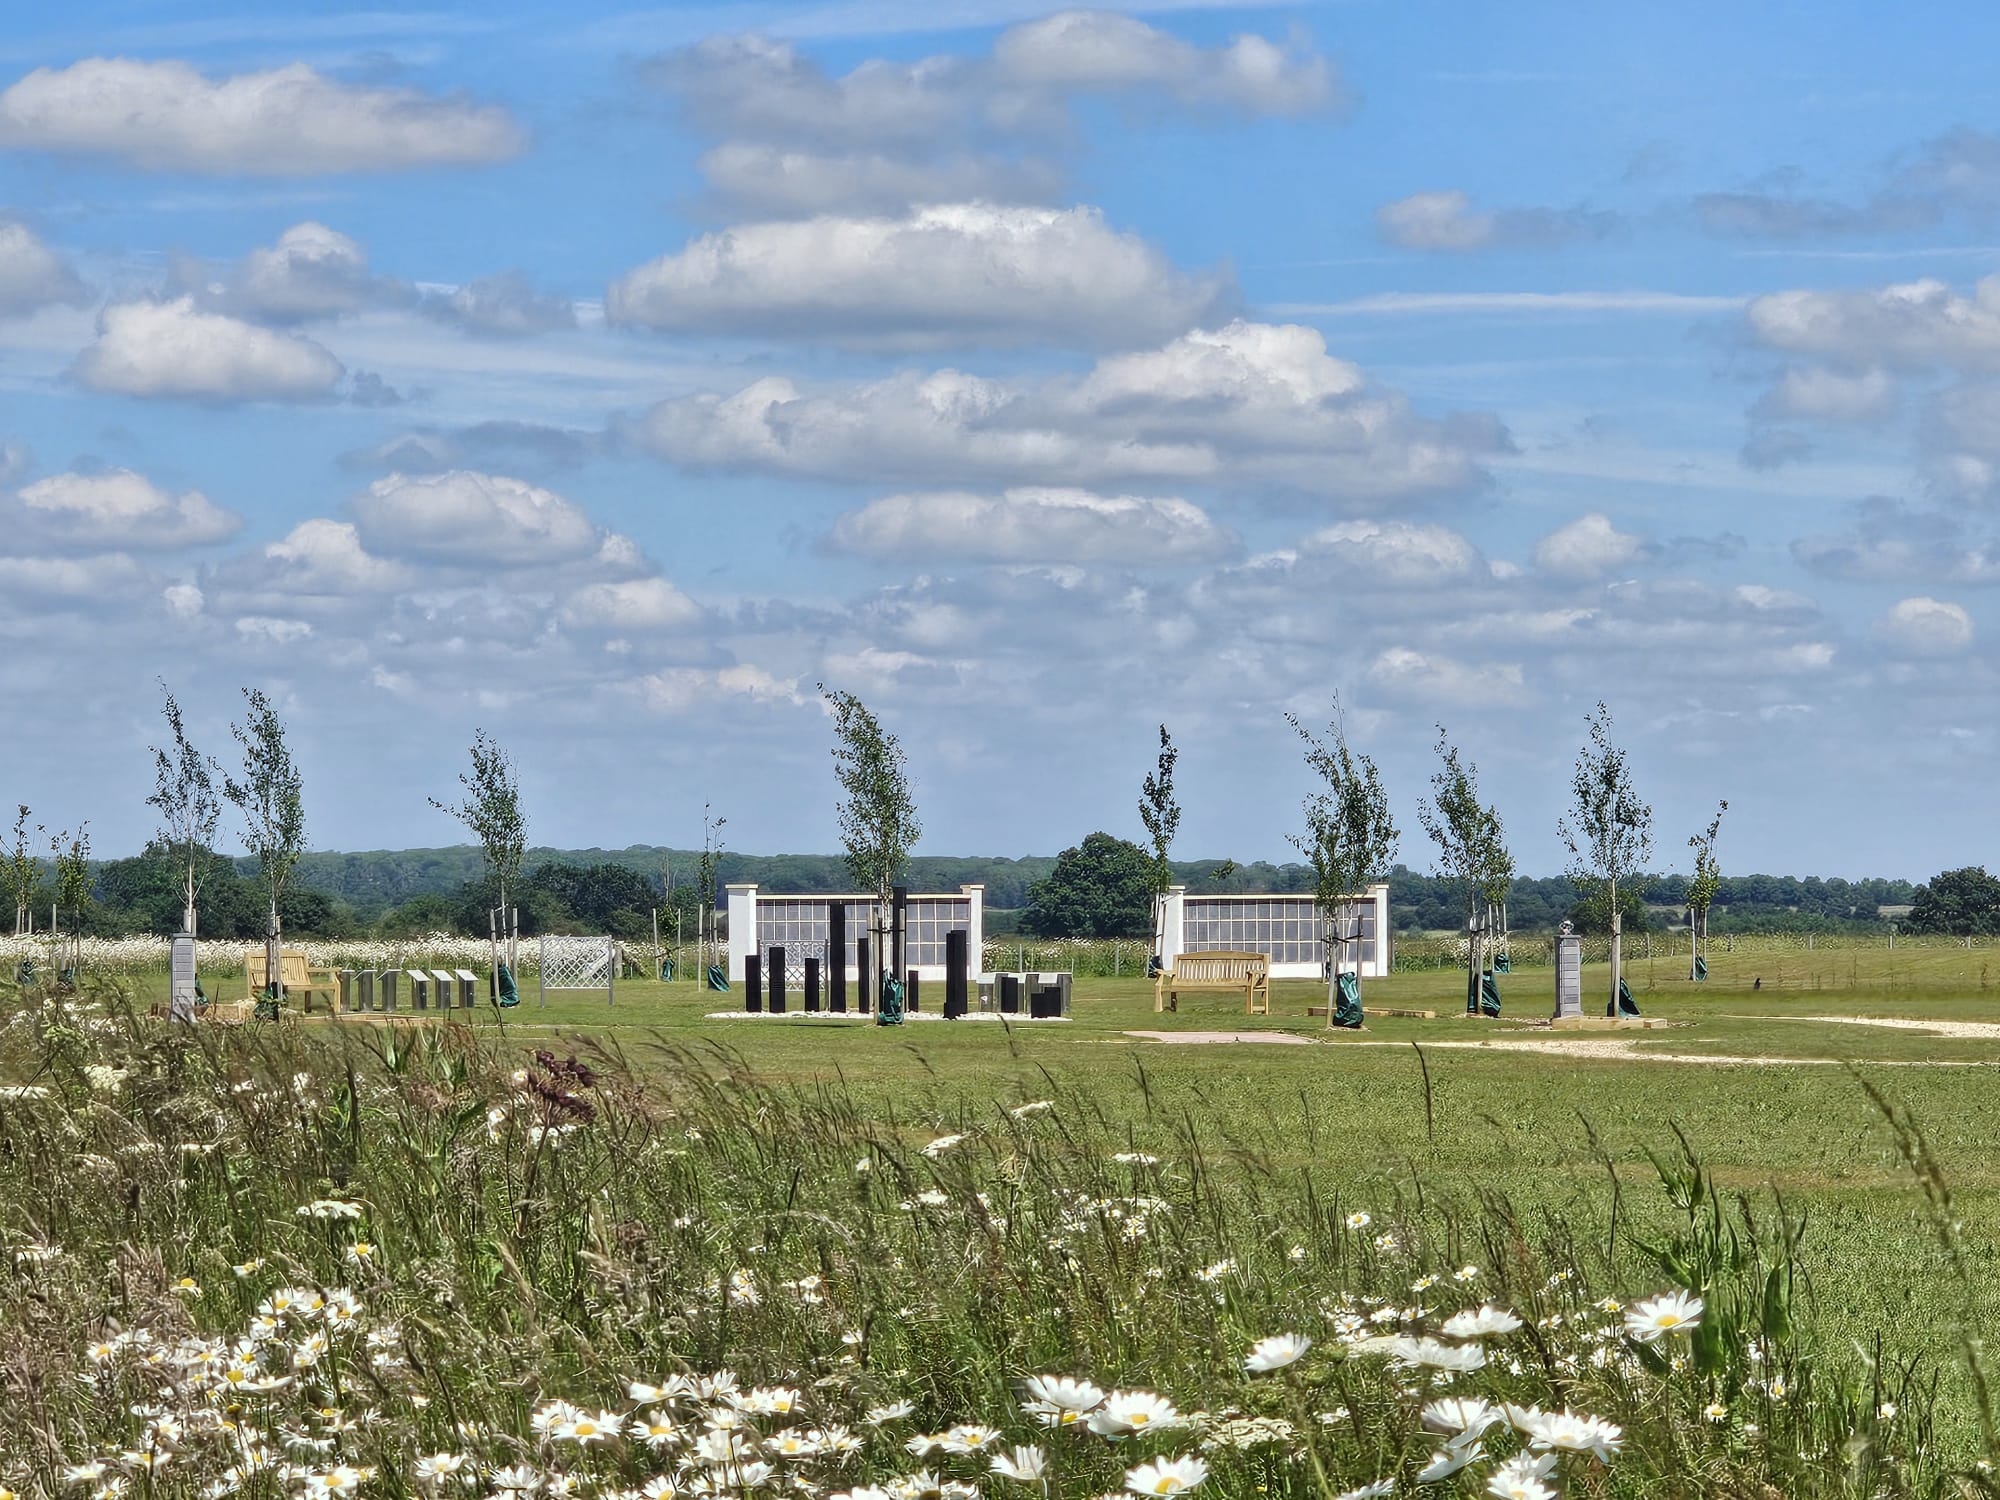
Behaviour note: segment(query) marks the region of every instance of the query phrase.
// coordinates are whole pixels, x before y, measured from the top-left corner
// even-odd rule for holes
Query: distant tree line
[[[483,935],[495,895],[476,847],[304,855],[280,900],[283,929],[301,936],[403,936],[441,930]],[[2000,933],[2000,879],[1975,868],[1944,873],[1923,887],[1904,880],[1745,875],[1723,878],[1710,914],[1713,932],[1882,930],[1881,906],[1912,906],[1905,931]],[[1030,889],[1055,874],[1061,858],[912,857],[907,878],[912,889],[953,890],[963,883],[984,882],[993,931],[1019,926],[1036,934],[1147,937],[1151,930],[1151,852],[1123,840],[1095,834],[1076,850],[1103,871],[1079,886],[1071,870],[1035,904]],[[528,850],[516,899],[525,936],[545,931],[612,932],[631,939],[650,935],[651,911],[661,907],[663,932],[671,932],[676,909],[691,941],[699,902],[695,878],[700,852],[637,846],[624,850]],[[87,932],[104,935],[176,931],[185,906],[184,879],[171,852],[156,846],[141,856],[94,862]],[[254,858],[204,855],[201,932],[206,938],[263,938],[269,893],[256,880]],[[842,856],[726,854],[717,863],[716,886],[750,880],[768,890],[814,894],[852,889]],[[1313,893],[1315,874],[1305,863],[1174,860],[1172,878],[1193,893]],[[1587,931],[1604,931],[1607,922],[1566,877],[1515,877],[1508,886],[1508,921],[1515,932],[1548,932],[1568,918]],[[1456,931],[1463,921],[1462,895],[1450,883],[1398,864],[1389,877],[1392,916],[1399,931]],[[1681,921],[1689,876],[1642,876],[1619,891],[1628,934]],[[39,893],[29,899],[45,911],[54,894],[52,864],[43,859]],[[674,873],[674,898],[666,899],[663,870]]]

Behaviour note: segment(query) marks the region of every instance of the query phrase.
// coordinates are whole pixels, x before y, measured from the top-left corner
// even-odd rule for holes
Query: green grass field
[[[1439,1199],[1463,1208],[1497,1193],[1525,1212],[1610,1227],[1613,1166],[1628,1227],[1646,1228],[1663,1214],[1652,1153],[1672,1154],[1678,1129],[1721,1183],[1767,1205],[1778,1195],[1809,1224],[1802,1257],[1824,1320],[1838,1338],[1865,1342],[1879,1332],[1909,1351],[1949,1349],[1966,1307],[1919,1190],[1863,1080],[1867,1079],[1920,1123],[1953,1192],[1974,1274],[1975,1316],[2000,1324],[2000,993],[1989,982],[1990,949],[1825,949],[1715,956],[1707,982],[1689,984],[1681,960],[1641,958],[1626,971],[1643,1011],[1663,1029],[1549,1032],[1533,1025],[1552,1009],[1553,972],[1529,968],[1504,978],[1501,1021],[1463,1019],[1463,972],[1396,974],[1363,987],[1369,1006],[1437,1010],[1439,1019],[1371,1018],[1363,1033],[1335,1033],[1303,1013],[1325,997],[1311,982],[1276,983],[1269,1017],[1246,1017],[1227,996],[1193,997],[1177,1013],[1155,1014],[1147,981],[1081,980],[1069,1024],[922,1021],[885,1029],[864,1021],[707,1019],[742,1000],[676,984],[621,984],[612,1010],[596,998],[522,1007],[503,1023],[525,1041],[603,1036],[642,1066],[651,1047],[691,1048],[791,1084],[835,1081],[921,1129],[947,1129],[1059,1087],[1085,1090],[1140,1148],[1159,1143],[1182,1117],[1206,1120],[1219,1155],[1312,1177],[1322,1189],[1373,1204]],[[1169,1044],[1132,1037],[1132,1031],[1292,1033],[1316,1045]],[[1827,1016],[1990,1026],[1983,1037],[1828,1021]],[[1605,968],[1585,966],[1586,996],[1609,984]],[[1429,1122],[1419,1048],[1431,1077]],[[1946,1385],[1965,1399],[1955,1369]]]
[[[1780,1194],[1811,1222],[1805,1259],[1828,1317],[1857,1339],[1881,1327],[1918,1346],[1946,1341],[1957,1300],[1919,1191],[1863,1078],[1908,1110],[1928,1135],[1982,1268],[2000,1256],[2000,990],[1990,988],[1990,949],[1822,949],[1714,956],[1708,982],[1689,984],[1680,958],[1637,959],[1627,971],[1643,1010],[1663,1028],[1550,1032],[1533,1025],[1552,1009],[1552,972],[1529,968],[1504,978],[1501,1021],[1463,1019],[1461,972],[1403,973],[1364,986],[1369,1006],[1437,1010],[1439,1019],[1372,1018],[1362,1033],[1333,1032],[1303,1013],[1325,996],[1311,982],[1277,982],[1270,1017],[1248,1017],[1226,996],[1191,997],[1177,1013],[1155,1014],[1145,980],[1079,980],[1072,1021],[1061,1024],[920,1021],[885,1029],[865,1019],[710,1019],[743,1001],[683,983],[623,982],[614,1004],[571,996],[472,1019],[534,1046],[602,1041],[643,1069],[650,1054],[687,1049],[780,1084],[835,1083],[917,1128],[944,1129],[1059,1088],[1083,1090],[1142,1147],[1181,1117],[1206,1119],[1219,1152],[1307,1175],[1351,1197],[1392,1202],[1425,1193],[1468,1204],[1483,1192],[1609,1227],[1612,1166],[1629,1194],[1622,1211],[1642,1225],[1654,1206],[1652,1153],[1671,1152],[1679,1129],[1720,1181],[1743,1192]],[[1164,1044],[1132,1032],[1292,1034],[1314,1045]],[[1830,1021],[1828,1017],[1990,1026],[1985,1036]],[[2000,1318],[2000,1277],[1981,1277],[1979,1307]],[[1607,969],[1585,966],[1586,995],[1604,986]]]
[[[339,1248],[291,1225],[291,1202],[355,1195],[392,1261],[381,1296],[408,1310],[447,1296],[441,1329],[493,1391],[480,1431],[518,1431],[528,1394],[557,1377],[602,1391],[617,1362],[724,1361],[768,1380],[807,1366],[846,1382],[828,1331],[699,1310],[734,1278],[812,1264],[881,1357],[876,1375],[938,1421],[1000,1401],[1023,1368],[1058,1366],[1154,1386],[1178,1382],[1220,1409],[1275,1412],[1256,1387],[1222,1378],[1246,1339],[1323,1318],[1328,1297],[1406,1297],[1430,1275],[1479,1264],[1491,1295],[1550,1312],[1549,1267],[1627,1299],[1675,1283],[1707,1287],[1722,1349],[1682,1367],[1594,1377],[1567,1355],[1515,1398],[1611,1410],[1644,1453],[1606,1493],[1702,1493],[1700,1474],[1734,1493],[1938,1493],[1948,1474],[1994,1456],[1962,1349],[2000,1319],[1999,1005],[1981,949],[1773,949],[1716,956],[1703,986],[1664,956],[1627,969],[1652,1029],[1549,1031],[1550,971],[1505,976],[1501,1021],[1466,1020],[1456,971],[1405,972],[1364,986],[1368,1005],[1439,1012],[1336,1034],[1303,1013],[1324,994],[1312,983],[1278,983],[1268,1018],[1217,995],[1156,1015],[1144,980],[1080,980],[1068,1023],[739,1018],[742,996],[655,982],[620,983],[613,1008],[594,995],[456,1014],[459,1026],[332,1018],[164,1031],[148,1022],[8,1026],[0,1083],[69,1076],[99,1032],[133,1076],[117,1118],[93,1104],[96,1172],[123,1174],[133,1132],[170,1139],[253,1098],[222,1178],[193,1163],[169,1208],[151,1179],[77,1198],[60,1187],[81,1169],[49,1160],[85,1148],[0,1111],[0,1186],[13,1182],[6,1234],[86,1242],[74,1265],[123,1265],[121,1244],[149,1247],[162,1277],[193,1271],[207,1318],[226,1259],[286,1255],[295,1280]],[[1331,1498],[1340,1485],[1422,1464],[1399,1383],[1350,1390],[1338,1359],[1313,1377],[1381,1418],[1295,1449],[1345,1479],[1231,1471],[1226,1493]],[[566,1089],[538,1052],[590,1062],[596,1123],[559,1151],[532,1130],[524,1158],[505,1070],[525,1063]],[[1113,1236],[1092,1253],[1073,1243],[1080,1203],[1134,1202],[1136,1173],[1163,1203],[1138,1259]],[[0,1286],[0,1322],[34,1345],[70,1324]],[[1355,1213],[1398,1229],[1414,1259],[1395,1265],[1339,1229]],[[927,1180],[939,1205],[978,1198],[972,1222],[954,1228],[924,1219]],[[1141,1316],[1142,1270],[1176,1290],[1165,1322]],[[1245,1285],[1212,1294],[1189,1272],[1228,1260]],[[135,1011],[165,998],[161,975],[118,982]],[[1775,1266],[1794,1310],[1774,1323],[1762,1286]],[[1074,1283],[1048,1284],[1047,1250],[1064,1246]],[[920,1148],[942,1135],[973,1142],[934,1165]],[[872,1188],[854,1174],[857,1154],[893,1175]],[[1693,1204],[1680,1140],[1705,1173]],[[424,1390],[451,1392],[433,1351]],[[1878,1405],[1908,1427],[1875,1433]],[[1024,1125],[1009,1110],[1056,1100]],[[1107,1168],[1123,1152],[1159,1165]]]

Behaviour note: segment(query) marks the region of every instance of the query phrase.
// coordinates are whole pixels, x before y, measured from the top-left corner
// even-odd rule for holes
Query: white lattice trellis
[[[787,988],[803,994],[805,985],[805,966],[808,958],[821,960],[822,982],[826,980],[826,942],[819,940],[795,941],[785,946]]]
[[[613,1002],[616,970],[616,948],[613,938],[544,935],[539,940],[540,991],[561,990],[604,990],[608,1003]]]

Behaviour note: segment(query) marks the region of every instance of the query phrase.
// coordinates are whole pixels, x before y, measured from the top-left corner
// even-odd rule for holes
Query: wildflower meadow
[[[0,1492],[88,1500],[366,1495],[509,1500],[788,1496],[888,1500],[1077,1496],[1696,1495],[1938,1495],[1985,1485],[1981,1456],[1939,1444],[1935,1369],[1822,1339],[1796,1252],[1805,1228],[1781,1206],[1730,1197],[1688,1151],[1659,1158],[1657,1238],[1613,1259],[1592,1226],[1490,1196],[1473,1211],[1332,1191],[1217,1150],[1210,1120],[1157,1120],[1142,1144],[1086,1091],[1063,1087],[954,1111],[758,1074],[722,1047],[519,1038],[498,1027],[162,1026],[109,992],[33,999],[0,1030]]]

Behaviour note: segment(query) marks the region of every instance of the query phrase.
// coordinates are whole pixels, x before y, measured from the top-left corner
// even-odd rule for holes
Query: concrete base
[[[1620,1018],[1584,1016],[1555,1017],[1547,1023],[1552,1029],[1569,1030],[1594,1030],[1653,1029],[1666,1023],[1656,1018],[1644,1017],[1630,1017]]]
[[[1436,1012],[1431,1010],[1369,1007],[1364,1007],[1363,1014],[1370,1017],[1394,1017],[1432,1020],[1436,1019]],[[1309,1007],[1305,1010],[1308,1017],[1325,1018],[1328,1014],[1328,1007]]]

